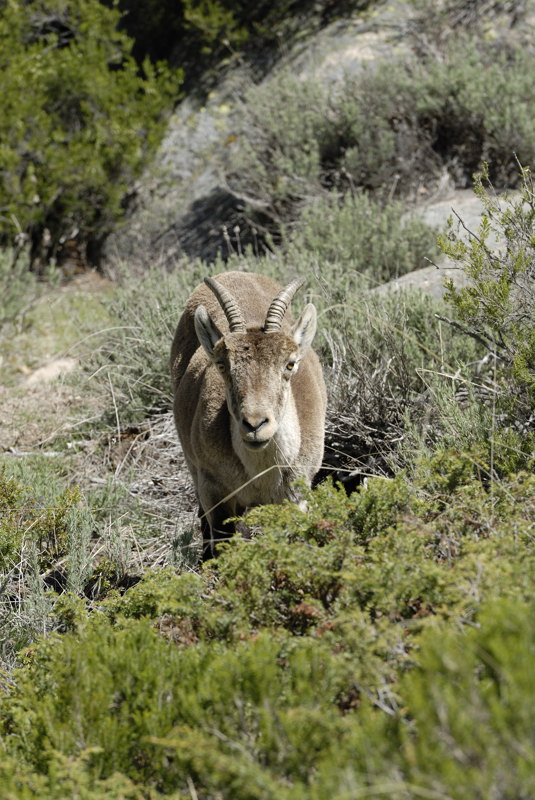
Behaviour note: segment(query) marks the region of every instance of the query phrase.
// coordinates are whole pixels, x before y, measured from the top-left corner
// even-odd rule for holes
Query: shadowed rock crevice
[[[151,239],[151,248],[162,255],[164,262],[171,261],[178,256],[184,255],[193,258],[200,258],[208,263],[214,262],[218,255],[226,258],[233,247],[244,246],[254,242],[250,230],[243,223],[243,206],[235,196],[221,187],[215,186],[208,194],[193,202],[187,212],[170,224],[168,228]],[[237,233],[239,228],[239,239],[235,246]]]

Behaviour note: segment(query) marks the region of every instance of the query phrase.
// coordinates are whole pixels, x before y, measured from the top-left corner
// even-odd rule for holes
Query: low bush
[[[481,615],[477,626],[463,633],[442,628],[430,631],[422,638],[417,668],[402,681],[400,702],[406,702],[410,721],[400,729],[403,769],[408,781],[429,792],[445,794],[453,798],[501,797],[528,799],[535,789],[535,781],[531,764],[535,755],[532,722],[525,700],[535,690],[530,654],[535,644],[532,603],[511,600],[489,603]]]
[[[16,460],[5,458],[0,471],[0,665],[12,667],[21,648],[28,646],[41,634],[70,628],[69,619],[76,616],[76,608],[64,601],[66,597],[85,597],[90,601],[106,595],[114,588],[133,583],[127,524],[122,509],[118,504],[102,507],[102,497],[91,491],[84,497],[78,486],[69,485],[57,462],[42,455]],[[130,498],[128,523],[135,528],[133,520],[138,523],[137,546],[153,533],[141,524],[142,515]]]
[[[259,231],[278,236],[282,225],[294,222],[299,210],[321,192],[321,167],[323,150],[337,152],[337,138],[333,123],[328,113],[328,92],[323,84],[313,80],[302,80],[284,73],[279,77],[251,89],[246,95],[237,117],[241,122],[234,135],[237,139],[228,169],[228,180],[235,193],[248,197],[251,217]]]
[[[329,436],[325,462],[349,470],[349,483],[358,474],[410,467],[417,452],[430,454],[439,449],[478,450],[489,474],[504,475],[533,467],[535,452],[534,414],[535,394],[533,255],[533,184],[529,169],[522,170],[520,192],[510,198],[496,196],[486,171],[476,177],[475,189],[485,208],[479,230],[467,233],[453,220],[438,242],[442,250],[470,279],[467,286],[458,290],[450,279],[444,302],[411,295],[376,297],[357,291],[357,276],[349,269],[338,277],[335,264],[321,264],[317,272],[325,274],[325,286],[336,286],[332,310],[327,304],[322,322],[332,355],[324,347],[324,363],[331,361]]]
[[[458,39],[460,35],[465,35],[467,31],[490,38],[494,38],[508,28],[512,28],[520,22],[525,21],[527,9],[524,0],[477,0],[467,3],[462,0],[437,0],[431,5],[424,0],[410,0],[412,13],[408,30],[412,45],[419,52],[427,53],[432,49],[439,50],[443,48],[445,43]]]
[[[197,796],[246,797],[345,797],[387,786],[389,797],[410,797],[413,785],[461,799],[505,787],[507,763],[516,763],[509,796],[529,798],[532,749],[526,701],[532,681],[528,665],[533,643],[532,583],[533,477],[524,475],[486,487],[478,478],[472,458],[451,453],[420,465],[414,482],[401,474],[394,480],[376,479],[351,497],[327,484],[308,494],[308,513],[290,504],[259,509],[248,517],[257,534],[251,542],[236,537],[225,547],[217,564],[196,575],[153,574],[121,596],[110,597],[91,615],[64,603],[69,633],[34,644],[0,703],[0,746],[7,787],[12,785],[15,762],[31,798],[31,787],[71,785],[81,792],[92,786],[105,797],[114,785],[127,796],[185,796],[194,789]]]
[[[336,476],[350,486],[367,474],[390,474],[413,463],[415,454],[441,425],[440,419],[448,420],[456,407],[456,373],[463,374],[465,365],[479,361],[484,352],[479,343],[438,319],[449,313],[446,303],[417,292],[381,294],[344,290],[339,293],[335,288],[337,302],[323,317],[324,336],[323,361],[328,370],[329,402],[325,463],[336,469]],[[351,273],[347,273],[345,286],[350,285]],[[458,434],[454,446],[460,444]]]
[[[19,463],[8,469],[7,465],[0,466],[0,618],[0,664],[12,666],[18,650],[28,645],[38,636],[55,628],[57,623],[54,615],[55,595],[46,594],[48,589],[81,591],[88,569],[88,541],[90,534],[82,509],[81,494],[77,488],[65,488],[62,480],[44,458],[44,463],[30,467]],[[56,570],[58,565],[64,566],[60,577]]]
[[[302,210],[327,190],[347,191],[366,190],[384,200],[393,196],[418,197],[421,190],[428,192],[447,171],[457,186],[466,187],[484,159],[491,164],[491,176],[499,187],[514,185],[518,179],[514,153],[522,163],[529,163],[535,158],[533,127],[535,97],[532,78],[535,62],[527,48],[490,45],[480,37],[459,36],[439,51],[388,62],[361,71],[329,94],[313,77],[299,79],[284,72],[248,92],[241,114],[237,115],[235,155],[230,159],[227,178],[236,195],[242,198],[250,225],[278,239],[282,225],[299,225]],[[504,97],[504,102],[488,103],[488,97]]]
[[[113,324],[104,330],[96,342],[92,356],[86,363],[91,389],[96,394],[104,393],[108,400],[106,421],[116,426],[118,417],[124,425],[144,420],[148,415],[170,409],[172,404],[169,359],[172,339],[187,298],[194,287],[207,273],[206,268],[198,262],[188,270],[178,270],[168,274],[157,268],[148,271],[141,281],[135,276],[125,278],[108,304],[109,314]]]
[[[289,263],[295,263],[304,253],[311,254],[318,265],[318,276],[328,290],[330,301],[334,301],[368,285],[374,287],[427,264],[437,255],[436,239],[438,232],[419,218],[408,215],[402,203],[394,201],[383,204],[366,194],[346,195],[340,198],[331,193],[304,208],[296,228],[282,233],[282,248]],[[358,276],[366,276],[367,281],[359,280]]]
[[[519,423],[530,418],[535,401],[535,189],[530,168],[521,170],[521,191],[516,197],[500,198],[493,194],[487,167],[484,172],[476,177],[475,190],[482,201],[485,209],[477,232],[471,232],[467,242],[457,235],[454,223],[451,219],[449,229],[440,239],[442,250],[460,266],[470,279],[470,283],[466,288],[457,289],[452,281],[448,281],[448,298],[457,310],[461,320],[467,324],[467,333],[482,342],[496,363],[500,374],[506,373],[508,394],[513,386],[515,416]],[[494,236],[498,242],[497,250],[489,240]]]
[[[30,487],[25,487],[12,477],[7,477],[5,465],[0,472],[0,507],[2,514],[0,525],[0,569],[4,572],[19,563],[23,550],[34,550],[41,569],[46,569],[56,562],[58,558],[66,553],[68,534],[68,515],[80,498],[78,490],[65,490],[57,496],[47,499],[43,502],[35,496]]]

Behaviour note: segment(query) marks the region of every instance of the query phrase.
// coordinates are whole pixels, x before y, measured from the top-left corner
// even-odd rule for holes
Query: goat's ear
[[[313,304],[308,304],[305,308],[301,316],[293,328],[292,334],[301,354],[302,356],[310,346],[315,335],[317,318],[316,309]]]
[[[211,359],[213,356],[213,350],[216,343],[222,338],[222,334],[217,327],[212,321],[205,307],[201,305],[195,311],[194,321],[196,333],[200,343],[203,347]]]

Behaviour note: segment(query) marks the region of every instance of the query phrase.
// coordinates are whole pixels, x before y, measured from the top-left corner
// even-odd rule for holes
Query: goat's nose
[[[255,416],[250,416],[248,418],[243,416],[242,423],[243,427],[247,433],[256,433],[265,425],[270,421],[267,417]]]

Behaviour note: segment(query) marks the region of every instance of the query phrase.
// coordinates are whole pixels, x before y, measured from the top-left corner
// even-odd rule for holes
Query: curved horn
[[[225,287],[212,277],[205,277],[204,282],[211,290],[215,295],[221,306],[229,325],[230,333],[242,333],[246,331],[246,324],[242,313],[234,297]]]
[[[271,303],[267,313],[264,325],[264,332],[274,332],[279,330],[281,326],[283,318],[287,308],[296,292],[305,282],[305,278],[296,278],[281,291]]]

